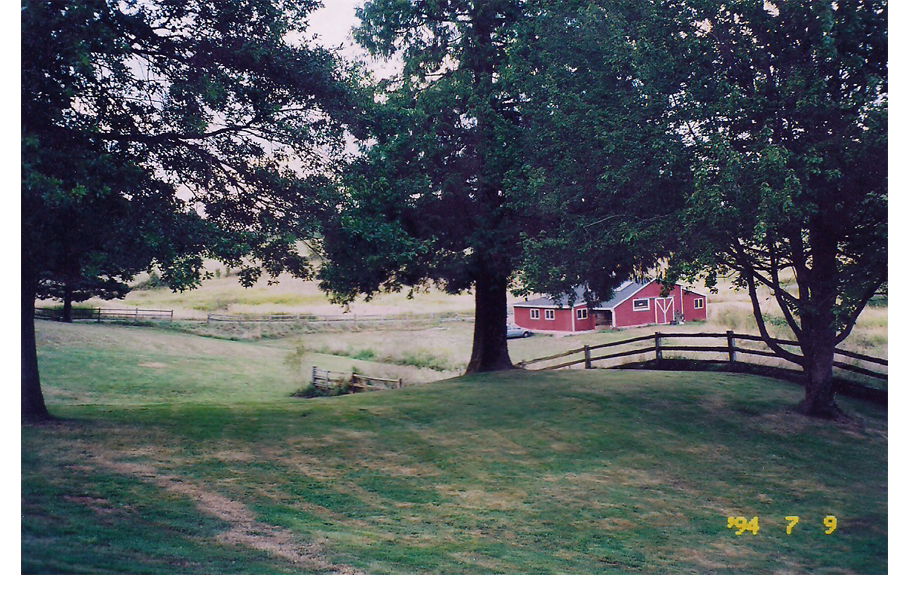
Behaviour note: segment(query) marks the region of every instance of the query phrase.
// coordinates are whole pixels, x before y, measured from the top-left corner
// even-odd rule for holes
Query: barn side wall
[[[684,320],[686,321],[705,321],[707,318],[707,297],[700,294],[677,287],[676,291],[677,301],[679,297],[678,291],[682,290]],[[695,309],[695,299],[702,299],[704,303],[701,309]]]
[[[588,317],[585,319],[576,319],[575,324],[575,330],[580,331],[595,330],[595,319],[593,311],[588,310]],[[573,314],[577,313],[577,309],[585,309],[585,306],[580,306],[573,309]]]
[[[531,330],[542,331],[557,331],[570,332],[574,330],[572,321],[577,309],[585,307],[581,305],[573,309],[565,308],[528,308],[515,306],[514,311],[514,321],[517,326]],[[575,320],[574,331],[594,330],[594,319],[593,314],[589,312],[587,320]],[[540,309],[540,320],[532,320],[530,316],[531,309]],[[545,320],[545,309],[553,309],[555,320]]]

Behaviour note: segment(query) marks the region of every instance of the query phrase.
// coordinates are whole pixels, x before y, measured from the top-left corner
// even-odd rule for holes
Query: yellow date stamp
[[[759,520],[757,516],[751,518],[730,516],[727,519],[727,529],[736,528],[735,535],[741,535],[747,532],[757,535],[760,529]],[[837,528],[837,517],[830,515],[823,518],[822,523],[826,530],[823,532],[827,535],[831,535]],[[787,523],[785,531],[787,535],[791,535],[793,530],[800,521],[799,516],[785,516],[784,519]]]

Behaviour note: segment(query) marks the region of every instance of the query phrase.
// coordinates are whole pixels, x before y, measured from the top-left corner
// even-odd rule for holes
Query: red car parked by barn
[[[514,323],[520,327],[532,330],[574,332],[592,330],[598,327],[627,328],[655,324],[659,325],[707,319],[706,297],[676,284],[666,296],[661,295],[662,286],[655,280],[643,282],[626,282],[616,289],[612,298],[608,301],[589,305],[584,298],[584,287],[577,287],[575,301],[571,307],[566,295],[557,300],[547,297],[514,304]]]

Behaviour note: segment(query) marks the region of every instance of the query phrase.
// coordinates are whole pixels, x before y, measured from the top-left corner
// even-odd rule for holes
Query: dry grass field
[[[327,294],[319,290],[316,283],[284,278],[271,287],[264,282],[244,289],[226,267],[210,261],[207,270],[214,276],[195,290],[177,294],[164,287],[135,289],[122,301],[90,300],[85,305],[113,307],[135,306],[144,309],[174,309],[176,329],[202,336],[239,341],[269,340],[270,346],[284,351],[289,364],[297,368],[304,383],[311,366],[345,372],[358,371],[418,384],[460,375],[470,356],[473,325],[469,322],[419,322],[398,325],[365,327],[306,327],[290,323],[204,323],[207,313],[243,315],[303,314],[352,318],[357,315],[399,317],[409,314],[414,318],[453,313],[471,315],[474,301],[470,293],[452,296],[433,288],[421,292],[380,294],[369,302],[358,300],[347,308],[332,305]],[[757,335],[758,331],[747,292],[734,289],[729,281],[720,283],[715,294],[696,283],[692,288],[708,295],[708,320],[674,327],[672,332],[723,332],[729,330]],[[536,334],[531,338],[510,341],[510,351],[513,362],[548,356],[587,345],[592,346],[654,333],[654,326],[620,331],[598,331],[580,334]],[[875,301],[865,309],[842,348],[859,353],[888,359],[888,312],[886,299]],[[765,291],[761,295],[763,317],[773,337],[793,338],[773,297]],[[745,355],[743,361],[794,367],[778,360]],[[677,345],[720,345],[701,341],[677,341]],[[645,360],[645,356],[625,358],[626,362]],[[510,295],[509,304],[523,299]],[[141,285],[148,276],[143,276],[136,282]]]
[[[283,276],[277,284],[269,286],[264,280],[250,288],[240,286],[236,274],[228,275],[229,268],[211,261],[206,268],[215,277],[204,281],[200,288],[182,293],[174,293],[166,288],[135,289],[122,301],[89,300],[83,305],[106,307],[133,307],[174,310],[176,320],[205,320],[207,313],[244,314],[254,315],[286,313],[326,316],[430,314],[460,313],[469,315],[473,310],[473,296],[469,293],[450,295],[432,287],[409,297],[407,290],[398,293],[380,294],[369,302],[358,300],[346,308],[331,303],[328,295],[320,290],[315,282],[306,282]],[[730,281],[721,281],[717,293],[710,293],[701,283],[692,285],[693,289],[708,296],[708,321],[697,325],[701,330],[710,332],[730,330],[757,334],[757,327],[747,293],[733,288]],[[884,358],[888,358],[888,312],[886,298],[875,302],[864,310],[851,334],[843,345],[845,349]],[[779,338],[793,338],[774,299],[768,292],[761,292],[762,311],[772,335]],[[238,336],[257,339],[262,333],[246,332]],[[509,305],[524,299],[510,295]],[[148,276],[140,276],[136,284],[143,282]]]

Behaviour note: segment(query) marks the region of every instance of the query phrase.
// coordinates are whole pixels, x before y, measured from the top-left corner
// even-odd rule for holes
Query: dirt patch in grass
[[[128,513],[134,513],[134,508],[127,506],[118,507],[113,505],[106,499],[97,497],[64,495],[63,500],[68,502],[82,505],[100,516],[102,523],[106,525],[113,525],[114,521],[111,518],[118,515]]]
[[[692,444],[694,445],[684,446],[674,450],[678,452],[694,455],[703,460],[714,461],[723,461],[728,459],[731,455],[729,450],[726,446],[718,444]]]
[[[148,480],[170,493],[186,497],[192,500],[200,512],[228,523],[231,528],[215,537],[221,542],[267,552],[303,568],[333,573],[354,574],[358,571],[350,566],[332,564],[326,561],[322,555],[326,542],[321,539],[308,544],[301,543],[289,531],[258,522],[245,505],[177,476],[159,473],[155,467],[144,464],[111,460],[106,453],[96,453],[94,459],[101,466],[111,471]]]
[[[494,430],[480,430],[473,433],[478,443],[477,452],[488,454],[492,454],[499,452],[511,456],[525,456],[529,454],[528,449],[506,436],[503,432]]]
[[[52,401],[69,406],[74,406],[90,404],[94,403],[93,398],[86,395],[86,394],[64,389],[43,385],[42,388],[46,400]]]
[[[720,571],[739,568],[746,563],[755,561],[758,556],[757,552],[750,547],[743,543],[734,543],[723,540],[714,542],[699,549],[683,547],[674,551],[672,560],[688,562],[696,566],[705,572]]]
[[[157,362],[146,362],[144,363],[139,363],[138,366],[140,367],[156,369],[163,369],[168,367],[168,364]]]
[[[701,408],[712,413],[717,412],[721,412],[729,408],[726,400],[717,396],[712,396],[712,397],[699,401],[698,404]]]
[[[702,549],[684,548],[676,551],[674,559],[678,561],[687,562],[694,565],[705,572],[709,572],[727,569],[730,567],[729,560],[724,559],[722,560],[713,553]]]
[[[517,488],[508,490],[490,491],[479,488],[459,489],[448,485],[438,484],[434,487],[442,495],[453,500],[459,507],[476,510],[511,510],[527,508],[524,501],[528,497],[527,492]]]
[[[800,499],[805,499],[818,494],[826,494],[831,491],[831,487],[807,477],[799,478],[794,478],[781,478],[776,481],[784,487],[787,492],[794,497]]]
[[[819,425],[819,421],[815,420],[791,410],[783,410],[759,415],[750,421],[750,426],[765,432],[781,435],[794,435],[804,433],[808,428]]]
[[[454,559],[459,562],[466,564],[475,565],[487,570],[494,571],[498,573],[514,573],[514,570],[503,570],[503,564],[501,561],[482,554],[470,552],[456,552],[448,554]]]
[[[277,451],[267,450],[263,455],[269,458],[278,458],[285,465],[293,469],[303,476],[322,482],[334,482],[339,480],[341,476],[338,470],[332,467],[333,457],[322,457],[313,455],[297,453],[290,454],[282,453]]]
[[[456,448],[464,446],[463,440],[457,438],[450,434],[448,434],[432,429],[424,428],[414,430],[416,434],[430,445],[445,448]]]
[[[252,461],[256,458],[253,454],[247,451],[231,450],[223,450],[212,454],[211,457],[219,461],[227,463],[247,463]]]
[[[608,518],[600,518],[593,522],[593,525],[597,528],[612,532],[619,532],[631,530],[637,528],[638,524],[625,518]]]
[[[377,471],[381,472],[385,475],[394,477],[417,478],[426,478],[439,476],[441,472],[435,465],[428,463],[416,463],[412,462],[408,463],[402,461],[400,456],[397,456],[393,453],[384,452],[386,453],[376,453],[373,459],[362,460],[360,463],[361,466],[372,471]]]

